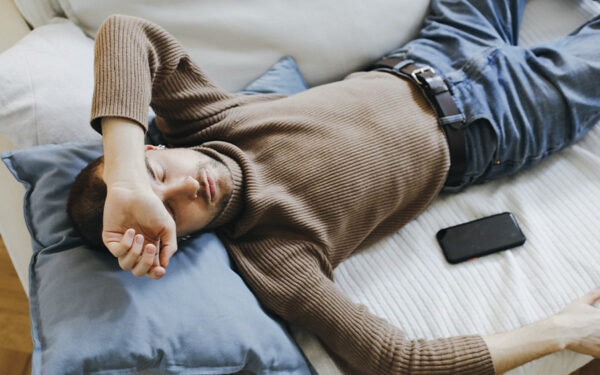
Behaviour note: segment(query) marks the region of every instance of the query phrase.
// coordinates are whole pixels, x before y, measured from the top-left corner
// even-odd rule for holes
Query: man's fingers
[[[600,300],[600,287],[598,287],[585,294],[580,300],[586,304],[593,305],[596,301]]]
[[[163,268],[166,268],[170,260],[170,259],[177,250],[177,239],[175,229],[173,225],[173,229],[169,229],[165,231],[165,233],[161,238],[161,243],[162,247],[160,251],[160,263]]]
[[[155,245],[149,244],[144,247],[143,252],[139,261],[132,269],[132,274],[137,277],[144,276],[152,266],[153,264],[156,252],[157,251]]]
[[[119,233],[109,232],[103,231],[102,235],[104,244],[107,248],[115,257],[119,258],[123,256],[128,252],[132,245],[135,233],[134,229],[129,229],[123,234]]]
[[[140,234],[136,235],[132,245],[128,252],[123,256],[119,258],[119,264],[122,269],[127,270],[131,270],[135,266],[138,261],[138,259],[142,253],[142,250],[144,242],[144,237]]]
[[[153,262],[149,270],[147,271],[146,276],[152,279],[160,279],[165,273],[166,272],[164,268],[160,266],[159,261],[159,256],[158,252],[156,252],[154,257]]]
[[[163,267],[157,266],[152,266],[152,267],[146,274],[147,277],[154,279],[160,279],[166,272],[166,271]]]
[[[172,246],[163,246],[161,250],[160,257],[160,265],[165,268],[167,267],[173,254],[177,251],[177,248]]]
[[[154,258],[153,266],[156,267],[160,267],[159,254],[158,252],[157,252]]]

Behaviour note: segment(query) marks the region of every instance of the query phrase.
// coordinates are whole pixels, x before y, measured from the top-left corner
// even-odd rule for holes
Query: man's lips
[[[202,178],[205,189],[204,189],[209,203],[212,203],[216,195],[216,186],[214,181],[206,169],[202,169]]]

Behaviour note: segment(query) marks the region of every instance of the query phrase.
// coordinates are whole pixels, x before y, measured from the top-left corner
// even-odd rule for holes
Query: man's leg
[[[566,109],[565,120],[572,123],[572,139],[568,139],[568,143],[575,142],[591,129],[594,125],[600,121],[600,14],[567,36],[556,40],[540,44],[531,48],[531,52],[536,56],[535,65],[540,68],[540,73],[546,80],[550,81],[560,94],[564,101]]]
[[[467,39],[488,45],[500,42],[514,45],[518,43],[519,30],[526,0],[506,0],[502,1],[492,0],[468,0],[464,1],[448,0],[434,0],[431,5],[430,13],[427,17],[424,30],[431,24],[444,25],[462,31],[464,36],[468,35]]]
[[[430,65],[448,81],[457,105],[465,117],[465,132],[467,147],[467,170],[462,184],[452,190],[457,190],[477,180],[487,171],[496,151],[497,138],[496,131],[488,119],[492,116],[485,105],[476,105],[480,102],[487,104],[488,90],[474,81],[484,76],[487,70],[494,69],[489,62],[491,57],[500,49],[507,47],[514,47],[518,39],[518,33],[526,0],[473,0],[467,1],[445,0],[433,0],[430,11],[417,38],[398,49],[391,52],[387,57],[402,57],[420,64]]]
[[[476,182],[481,182],[515,173],[574,143],[600,121],[600,20],[599,15],[565,37],[541,44],[529,49],[511,46],[498,49],[488,56],[485,65],[479,65],[476,70],[467,72],[467,78],[455,86],[457,95],[463,102],[467,117],[478,117],[488,119],[494,130],[495,137],[488,136],[485,129],[468,129],[467,137],[482,137],[476,140],[484,150],[483,154],[492,156],[482,168]]]
[[[399,56],[403,55],[417,62],[435,64],[434,68],[444,73],[459,69],[468,61],[476,55],[484,54],[486,50],[506,45],[516,45],[518,38],[518,33],[526,0],[471,0],[467,1],[447,0],[432,0],[430,11],[417,38],[401,48],[391,52],[388,56]]]
[[[487,0],[455,1],[447,0],[434,0],[424,26],[417,39],[389,55],[402,56],[418,63],[430,65],[444,76],[449,83],[456,103],[466,119],[464,130],[467,146],[467,169],[463,185],[482,182],[514,173],[574,143],[600,120],[600,19],[596,17],[566,37],[527,49],[515,45],[518,38],[518,30],[525,4],[524,0],[499,1]]]

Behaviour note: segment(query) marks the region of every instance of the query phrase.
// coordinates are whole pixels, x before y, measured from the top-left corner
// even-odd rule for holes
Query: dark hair
[[[67,203],[67,213],[75,229],[89,245],[98,250],[107,250],[102,241],[103,214],[107,191],[107,187],[104,181],[98,172],[100,167],[103,166],[103,155],[88,164],[78,175],[72,184]]]

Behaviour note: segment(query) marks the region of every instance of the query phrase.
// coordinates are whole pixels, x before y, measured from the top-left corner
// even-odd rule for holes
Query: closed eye
[[[148,174],[156,181],[158,181],[158,178],[147,157],[145,157],[145,163]],[[176,218],[175,213],[171,206],[167,203],[166,202],[164,203],[165,207],[173,219],[176,222]],[[161,181],[164,182],[166,178],[166,170],[163,166],[162,172],[163,172],[162,176]]]
[[[148,173],[152,178],[152,179],[157,180],[156,174],[155,173],[151,166],[149,161],[147,157],[144,158],[146,168]]]
[[[176,216],[175,218],[175,213],[171,206],[167,203],[165,203],[165,206],[169,212],[175,222]],[[165,167],[161,165],[161,170],[162,174],[161,177],[161,182],[163,182],[163,184],[166,180],[166,168],[163,168]],[[155,177],[156,179],[156,174]]]

